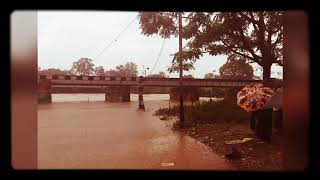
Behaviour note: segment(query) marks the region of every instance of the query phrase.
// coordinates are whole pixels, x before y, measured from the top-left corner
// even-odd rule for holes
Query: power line
[[[162,52],[166,39],[164,39],[159,53],[156,61],[150,73],[148,74],[151,75],[152,74],[157,64],[162,53]]]
[[[128,28],[129,28],[129,27],[134,21],[134,19],[135,21],[137,17],[136,17],[131,21],[130,22],[116,37],[116,38],[113,39],[103,50],[99,53],[98,54],[94,59],[95,60],[96,59],[106,50],[115,42],[117,41],[117,40],[124,31]]]

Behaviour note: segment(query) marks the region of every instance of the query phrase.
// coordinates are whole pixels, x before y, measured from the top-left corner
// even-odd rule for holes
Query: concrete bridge
[[[179,85],[179,78],[164,78],[142,77],[119,77],[97,76],[86,76],[64,75],[38,75],[38,83],[39,103],[51,103],[51,93],[105,93],[105,100],[112,102],[121,102],[130,101],[130,87],[138,87],[139,91],[139,107],[143,110],[143,87],[171,87],[176,89]],[[261,82],[260,80],[245,80],[223,79],[203,79],[183,78],[183,86],[190,90],[191,89],[195,90],[201,87],[242,87],[246,85]],[[199,99],[199,96],[190,91],[184,91],[184,98],[198,96],[194,99]],[[179,97],[178,92],[172,91],[170,94],[170,99],[175,99],[172,97]]]

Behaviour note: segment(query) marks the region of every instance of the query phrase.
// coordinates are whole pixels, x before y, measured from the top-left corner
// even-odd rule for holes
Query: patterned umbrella
[[[237,104],[241,107],[248,112],[254,111],[259,109],[265,105],[272,96],[273,96],[274,92],[271,88],[265,87],[261,84],[260,83],[258,84],[245,86],[242,90],[237,93]]]

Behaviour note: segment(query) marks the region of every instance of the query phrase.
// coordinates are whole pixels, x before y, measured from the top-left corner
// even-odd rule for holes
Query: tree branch
[[[263,12],[259,12],[259,21],[258,22],[262,29],[260,29],[264,32],[266,28],[265,27],[264,19]]]
[[[281,25],[278,29],[277,27],[275,31],[272,31],[272,35],[273,34],[279,31],[280,29],[281,31]]]
[[[172,14],[174,13],[162,12],[162,14],[166,15],[177,18],[179,16]]]
[[[258,30],[256,26],[257,24],[257,22],[254,18],[254,16],[252,12],[249,12],[251,19],[253,19],[255,23],[252,23],[255,30],[256,31],[258,32]]]
[[[260,63],[255,60],[257,59],[254,59],[254,58],[247,55],[239,52],[232,49],[229,49],[229,47],[225,46],[227,48],[231,51],[237,54],[249,59],[253,61],[253,62],[257,62],[260,66]],[[213,51],[211,51],[201,51],[201,53],[209,53]]]
[[[240,28],[239,28],[241,36],[243,40],[242,39],[243,44],[242,48],[246,50],[251,54],[253,58],[257,59],[258,62],[258,59],[262,58],[256,54],[255,53],[252,48],[250,48],[249,44],[246,40],[245,42],[246,36],[245,38],[243,30]],[[228,45],[229,47],[234,48],[239,48],[241,47],[237,47]],[[222,38],[221,40],[226,46],[227,44]],[[230,33],[232,34],[228,34],[234,37],[235,38],[237,38],[234,34]]]
[[[242,56],[253,61],[253,62],[257,62],[260,66],[260,62],[253,58],[245,54],[239,52],[232,49],[229,50],[232,51],[234,53]]]
[[[278,44],[279,42],[282,37],[281,37],[283,33],[283,31],[281,31],[278,35],[276,40],[273,44],[272,42],[272,46],[276,46],[277,42]]]
[[[282,60],[277,60],[273,62],[276,63],[281,66],[283,66],[283,64]]]
[[[269,27],[267,31],[268,33],[267,42],[268,46],[269,46],[273,45],[271,44],[272,30],[270,27],[272,25],[269,25]]]
[[[221,39],[221,40],[226,48],[235,53],[249,59],[253,60],[253,61],[258,63],[259,64],[260,63],[258,59],[258,58],[251,57],[245,54],[239,52],[233,49],[234,48],[241,48],[239,47],[231,46],[226,43],[226,42]]]
[[[170,13],[164,12],[161,13],[165,15],[166,15],[177,18],[177,16]],[[182,16],[182,18],[189,19],[189,17]]]
[[[259,24],[258,39],[258,46],[261,52],[261,53],[263,57],[266,52],[265,41],[265,36],[264,34],[265,30],[265,26],[264,21],[263,12],[259,12],[258,15],[259,15],[259,19],[258,24]]]
[[[257,22],[253,17],[249,17],[242,12],[239,12],[239,14],[241,17],[254,24],[257,24]]]

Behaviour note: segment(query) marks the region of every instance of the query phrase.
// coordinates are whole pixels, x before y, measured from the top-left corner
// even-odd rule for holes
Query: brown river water
[[[104,94],[53,94],[53,104],[44,104],[38,105],[38,168],[41,169],[173,169],[216,170],[228,170],[228,165],[223,158],[212,152],[210,148],[188,136],[171,130],[171,126],[174,120],[162,121],[157,117],[152,115],[154,111],[161,107],[168,107],[169,103],[169,94],[161,94],[144,95],[145,112],[137,110],[138,106],[138,96],[135,94],[131,94],[131,102],[121,103],[108,103],[104,102]],[[205,97],[200,100],[207,100]]]

